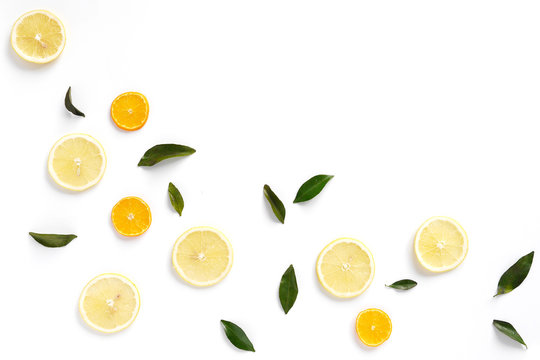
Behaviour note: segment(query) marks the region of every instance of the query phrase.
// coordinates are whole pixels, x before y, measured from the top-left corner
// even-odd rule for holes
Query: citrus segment
[[[453,219],[446,217],[434,217],[427,220],[418,230],[415,237],[414,247],[416,255],[421,265],[428,270],[435,272],[442,272],[452,270],[462,263],[466,256],[468,251],[468,238],[463,228]]]
[[[133,237],[141,235],[148,230],[152,220],[150,208],[143,200],[137,197],[131,196],[122,199],[112,208],[111,218],[116,231],[125,236]]]
[[[83,290],[79,302],[79,307],[80,313],[84,321],[91,327],[99,331],[107,333],[117,332],[126,328],[134,321],[138,313],[140,306],[140,298],[139,293],[136,287],[130,280],[123,276],[118,274],[102,274],[90,281]]]
[[[174,246],[172,256],[173,265],[178,274],[187,282],[196,286],[211,286],[221,281],[229,272],[232,266],[233,258],[233,252],[231,244],[223,234],[217,230],[210,227],[199,227],[188,230],[178,238]]]
[[[392,324],[388,315],[383,310],[371,308],[373,309],[367,309],[359,313],[356,320],[356,331],[358,336],[363,343],[368,346],[375,347],[380,345],[386,341],[390,337],[392,330]]]
[[[374,261],[371,253],[367,247],[361,242],[355,239],[347,238],[342,238],[334,241],[327,245],[321,252],[317,261],[316,269],[319,280],[322,286],[329,292],[337,297],[348,298],[354,297],[359,295],[367,289],[373,280],[374,272]]]
[[[13,26],[11,36],[11,44],[16,53],[25,60],[36,63],[47,63],[57,58],[63,50],[65,45],[65,30],[63,24],[55,15],[48,11],[44,10],[34,10],[24,14],[17,20]]]
[[[106,165],[105,151],[99,142],[89,135],[83,134],[70,134],[63,137],[55,143],[49,154],[48,163],[48,170],[50,175],[57,184],[70,190],[77,191],[85,190],[97,184],[101,179],[105,171]]]
[[[135,92],[127,92],[118,96],[113,102],[111,106],[111,116],[116,125],[123,130],[132,131],[137,130],[143,127],[147,121],[149,113],[149,105],[147,99],[143,94]]]

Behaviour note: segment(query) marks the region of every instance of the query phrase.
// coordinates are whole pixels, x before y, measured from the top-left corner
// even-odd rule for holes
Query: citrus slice
[[[139,236],[147,231],[152,221],[151,212],[149,207],[146,202],[137,197],[131,196],[122,199],[116,203],[112,210],[111,218],[116,231],[122,235],[130,237]]]
[[[388,315],[383,310],[372,308],[360,312],[357,317],[356,322],[356,332],[361,341],[366,345],[372,347],[378,346],[385,342],[390,337],[392,330],[392,324]]]
[[[136,92],[127,92],[118,96],[111,104],[111,116],[116,125],[123,130],[132,131],[140,129],[146,124],[149,113],[149,105],[147,99],[143,94]]]
[[[84,321],[91,327],[99,331],[106,333],[112,333],[120,331],[128,327],[136,319],[140,306],[140,295],[134,283],[122,275],[109,273],[100,275],[93,279],[86,285],[81,294],[79,302],[79,311]]]
[[[452,270],[462,263],[466,256],[468,251],[468,238],[463,228],[453,219],[446,217],[434,217],[427,220],[418,230],[415,237],[414,247],[417,258],[421,265],[428,270],[435,272],[442,272]]]
[[[375,267],[373,257],[370,251],[363,243],[358,240],[349,238],[340,238],[327,245],[321,252],[317,260],[316,269],[319,281],[326,290],[337,297],[346,298],[351,298],[359,295],[367,289],[373,280]]]
[[[13,26],[11,36],[11,44],[16,53],[25,60],[35,63],[47,63],[57,58],[63,51],[65,44],[65,29],[60,19],[50,12],[45,10],[34,10],[24,14],[17,20]]]
[[[100,181],[104,174],[106,166],[106,159],[105,152],[101,144],[95,139],[89,135],[83,134],[69,134],[58,140],[51,149],[48,160],[48,171],[53,180],[59,185],[70,190],[77,191],[83,191],[95,185]]]
[[[172,259],[173,265],[178,274],[187,282],[196,286],[211,286],[223,280],[229,272],[232,266],[233,260],[233,252],[231,244],[221,232],[211,227],[196,227],[187,231],[178,238],[174,246],[172,254]]]

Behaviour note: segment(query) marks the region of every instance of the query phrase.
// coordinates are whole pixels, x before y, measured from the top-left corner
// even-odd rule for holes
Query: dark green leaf
[[[408,279],[405,279],[397,281],[390,285],[385,285],[385,286],[396,289],[403,290],[408,290],[414,288],[417,284],[417,282],[413,280]]]
[[[168,158],[186,156],[193,154],[196,150],[190,147],[182,145],[174,144],[161,144],[153,147],[146,151],[142,158],[141,158],[137,166],[152,166]]]
[[[297,193],[296,197],[293,202],[295,203],[304,202],[310,200],[319,194],[326,185],[334,176],[332,175],[316,175],[305,182],[299,189]]]
[[[66,94],[65,99],[65,106],[68,111],[75,115],[85,117],[85,114],[79,110],[72,104],[71,91],[71,87],[69,87]]]
[[[497,293],[493,296],[497,296],[503,294],[508,293],[512,291],[516,288],[524,281],[528,274],[530,270],[533,260],[534,254],[534,250],[532,252],[522,257],[505,272],[501,277],[498,284]]]
[[[526,344],[517,331],[510,323],[504,321],[498,320],[493,320],[493,325],[501,332],[507,336],[523,345],[527,348]]]
[[[264,185],[263,190],[264,194],[272,209],[277,219],[282,223],[284,223],[286,212],[284,205],[274,192],[271,189],[268,185]]]
[[[225,320],[221,320],[221,323],[224,329],[226,335],[230,342],[236,347],[242,350],[255,352],[253,345],[245,333],[240,327],[233,323]]]
[[[176,211],[181,217],[184,206],[184,201],[181,194],[174,184],[170,181],[168,188],[169,197],[171,204]]]
[[[297,282],[293,265],[290,265],[283,275],[281,279],[279,290],[279,296],[281,304],[286,315],[294,304],[297,298],[298,290]]]
[[[61,247],[66,246],[70,242],[78,236],[71,234],[67,235],[57,234],[42,234],[31,232],[29,232],[29,235],[38,242],[44,246],[49,247]]]

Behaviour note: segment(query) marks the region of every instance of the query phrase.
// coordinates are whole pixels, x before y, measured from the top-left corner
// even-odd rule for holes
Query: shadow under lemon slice
[[[207,226],[191,228],[178,238],[173,248],[172,255],[172,262],[174,268],[181,278],[190,284],[195,286],[204,287],[214,285],[218,283],[226,277],[232,267],[233,259],[233,250],[231,245],[226,236],[216,229]]]
[[[134,283],[124,276],[119,274],[106,273],[100,275],[93,279],[86,285],[81,294],[79,302],[79,310],[84,322],[94,329],[104,333],[114,333],[122,330],[131,325],[137,316],[140,308],[140,295]]]
[[[321,285],[330,293],[335,296],[342,298],[350,298],[358,296],[368,288],[373,280],[375,268],[373,256],[369,250],[361,241],[350,238],[340,238],[327,245],[321,252],[317,260],[316,271]]]

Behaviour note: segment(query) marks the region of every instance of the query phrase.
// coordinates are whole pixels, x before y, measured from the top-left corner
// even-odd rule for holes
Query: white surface
[[[539,3],[534,1],[273,1],[39,1],[1,1],[0,24],[4,44],[0,56],[2,127],[0,138],[2,156],[1,217],[2,230],[0,320],[0,358],[54,357],[58,359],[172,358],[209,359],[344,358],[535,359],[539,357],[539,266],[535,263],[527,280],[513,293],[493,299],[497,281],[505,268],[537,246],[540,233],[539,94],[540,90]],[[140,287],[142,310],[132,327],[111,337],[97,334],[83,325],[76,308],[80,291],[93,276],[110,271],[125,274]],[[198,225],[216,226],[230,238],[236,258],[230,276],[214,288],[196,289],[183,283],[171,268],[170,251],[181,232]],[[362,239],[372,249],[377,267],[373,284],[361,297],[345,301],[334,300],[319,287],[314,270],[316,257],[325,244],[342,235]],[[60,136],[73,132],[86,132],[100,139],[108,154],[108,169],[100,185],[82,194],[66,193],[50,182],[45,166],[49,149]],[[460,268],[442,275],[428,275],[419,268],[412,252],[412,238],[418,226],[433,214],[456,217],[470,235],[470,252]],[[37,7],[55,12],[68,28],[68,41],[62,57],[47,66],[34,66],[19,60],[9,46],[10,28],[19,15]],[[151,205],[154,222],[141,238],[125,239],[115,234],[108,216],[113,205],[125,195],[139,195]],[[143,130],[129,134],[116,128],[109,116],[110,103],[120,93],[132,90],[144,92],[150,103],[150,118]],[[390,340],[378,349],[366,349],[357,341],[353,328],[356,313],[368,307],[381,307],[392,317],[394,328]],[[168,161],[153,168],[137,168],[136,163],[147,148],[163,141],[195,146],[197,153],[188,158]],[[280,276],[291,262],[296,268],[300,290],[297,303],[285,317],[276,298]],[[303,205],[291,204],[301,182],[319,172],[336,175],[319,197]],[[244,327],[258,351],[254,354],[237,351],[226,341],[218,320],[224,318]],[[45,249],[27,236],[28,231],[74,233],[80,237],[63,249]],[[261,192],[267,182],[287,205],[286,225],[273,220]],[[491,323],[493,318],[511,321],[530,345],[525,351],[496,332]],[[180,189],[187,205],[180,219],[168,204],[167,185],[172,180]],[[418,280],[419,286],[406,294],[385,288],[383,284],[407,277]],[[64,94],[71,84],[74,102],[88,117],[73,118],[63,107]]]

